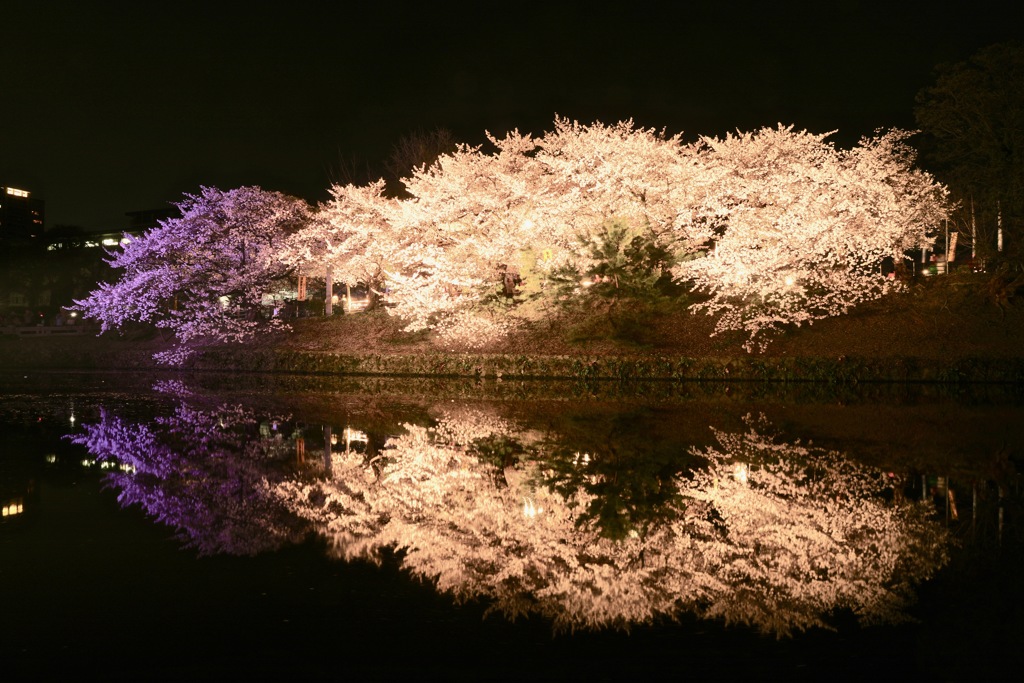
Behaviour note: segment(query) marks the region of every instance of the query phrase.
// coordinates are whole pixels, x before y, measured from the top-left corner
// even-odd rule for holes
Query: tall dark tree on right
[[[935,83],[919,92],[915,109],[917,124],[927,138],[923,147],[925,157],[934,165],[937,176],[948,184],[955,198],[962,203],[957,227],[968,239],[971,235],[972,207],[979,256],[993,255],[997,248],[997,231],[1001,213],[1005,251],[1018,255],[1024,253],[1020,243],[1024,238],[1024,44],[1004,43],[985,47],[966,61],[939,68]]]

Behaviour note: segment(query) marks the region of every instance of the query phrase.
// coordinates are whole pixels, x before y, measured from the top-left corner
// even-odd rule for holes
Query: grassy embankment
[[[1024,303],[1015,297],[1021,286],[1007,279],[986,275],[952,276],[917,280],[904,292],[858,308],[849,314],[791,330],[777,336],[763,353],[747,353],[742,347],[745,337],[739,334],[712,336],[713,319],[688,314],[678,306],[637,312],[636,307],[624,307],[610,317],[599,311],[564,312],[487,348],[457,348],[425,333],[403,333],[401,323],[382,312],[297,320],[292,332],[245,345],[206,348],[189,363],[189,369],[359,374],[435,375],[481,377],[570,377],[578,379],[654,379],[825,381],[1024,381]],[[122,336],[50,338],[0,338],[0,368],[153,369],[151,354],[168,344],[156,334],[137,332]]]

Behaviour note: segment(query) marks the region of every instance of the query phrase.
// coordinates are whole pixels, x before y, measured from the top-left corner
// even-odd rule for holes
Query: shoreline
[[[158,365],[151,354],[163,346],[154,342],[96,338],[30,340],[0,338],[0,370],[181,371],[208,371],[376,377],[411,377],[504,380],[530,380],[722,382],[812,382],[832,384],[853,384],[865,382],[912,383],[1024,383],[1024,357],[965,356],[943,359],[909,356],[873,357],[840,354],[829,358],[818,356],[714,356],[694,357],[670,355],[640,356],[578,353],[554,355],[514,353],[505,354],[458,352],[354,353],[301,350],[279,347],[222,346],[202,348],[181,367]]]

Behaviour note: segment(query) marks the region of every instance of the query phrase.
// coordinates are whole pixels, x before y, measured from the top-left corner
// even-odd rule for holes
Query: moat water
[[[757,678],[859,680],[872,676],[969,680],[1011,678],[1024,632],[1024,598],[1019,577],[1024,541],[1021,470],[1024,465],[1024,388],[1013,386],[513,382],[199,374],[7,373],[0,375],[0,617],[0,680],[390,679],[400,676],[457,679]]]

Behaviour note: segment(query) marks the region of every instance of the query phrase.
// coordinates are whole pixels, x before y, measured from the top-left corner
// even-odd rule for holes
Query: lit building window
[[[29,196],[29,192],[23,190],[7,187],[6,192],[8,195],[27,198]]]
[[[5,517],[13,516],[24,512],[23,500],[19,498],[11,501],[7,504],[3,505],[2,510],[2,516]]]

